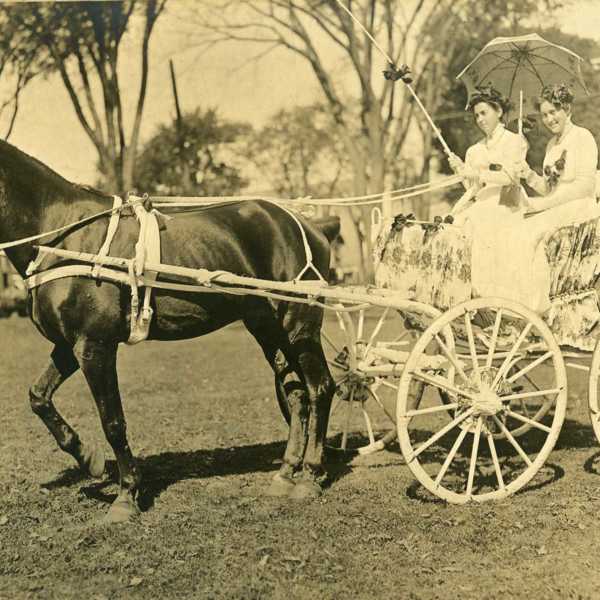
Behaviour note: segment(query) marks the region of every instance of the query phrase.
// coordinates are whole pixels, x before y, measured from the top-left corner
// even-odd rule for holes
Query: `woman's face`
[[[490,136],[499,123],[502,115],[502,111],[492,106],[486,102],[479,102],[474,106],[473,111],[476,125],[479,127],[486,136]]]
[[[548,101],[544,101],[539,105],[543,123],[548,130],[555,135],[559,136],[563,133],[568,117],[570,114],[570,109],[566,110],[560,107],[557,108],[555,105]]]

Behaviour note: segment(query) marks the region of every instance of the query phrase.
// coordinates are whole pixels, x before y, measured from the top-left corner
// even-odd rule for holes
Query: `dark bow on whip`
[[[394,81],[402,80],[404,83],[409,84],[413,81],[410,69],[407,64],[401,64],[398,68],[392,63],[390,62],[387,69],[383,71],[384,78],[389,81]]]

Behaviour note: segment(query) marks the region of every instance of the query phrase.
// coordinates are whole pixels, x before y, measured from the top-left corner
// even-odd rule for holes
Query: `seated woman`
[[[470,147],[467,151],[464,164],[457,156],[450,156],[449,161],[453,169],[464,177],[467,191],[454,207],[455,224],[468,230],[472,238],[471,282],[475,293],[481,296],[493,295],[507,297],[512,286],[511,273],[501,271],[504,261],[503,250],[505,243],[501,236],[503,230],[516,226],[522,219],[523,213],[528,206],[526,196],[519,183],[515,167],[524,162],[527,151],[527,142],[523,137],[509,131],[504,127],[503,118],[508,110],[509,102],[491,86],[479,87],[469,102],[468,109],[472,111],[477,125],[485,135],[484,139]]]
[[[578,202],[578,204],[569,204],[569,212],[578,217],[581,209],[587,212],[595,204],[590,200],[594,197],[596,172],[598,157],[598,149],[593,136],[590,131],[573,123],[571,119],[574,95],[568,86],[562,84],[543,87],[541,96],[537,102],[543,123],[553,136],[548,143],[543,164],[544,176],[537,175],[524,161],[517,165],[517,173],[531,187],[544,197],[530,201],[533,213],[569,203]],[[552,218],[561,213],[553,212]],[[531,220],[536,222],[539,218]]]
[[[539,176],[523,161],[515,167],[517,174],[542,196],[529,199],[530,208],[523,214],[523,218],[516,226],[505,232],[504,275],[508,272],[513,281],[513,297],[541,313],[549,307],[550,272],[545,254],[538,244],[545,235],[561,226],[600,217],[600,211],[594,195],[598,153],[598,149],[593,136],[588,130],[572,123],[571,118],[574,95],[567,85],[545,86],[537,103],[544,126],[552,132],[553,136],[548,143],[543,164],[544,176]]]

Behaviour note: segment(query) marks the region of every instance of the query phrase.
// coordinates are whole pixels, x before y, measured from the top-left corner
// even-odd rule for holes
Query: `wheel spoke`
[[[459,435],[455,441],[438,474],[434,482],[438,487],[442,480],[453,460],[469,429],[465,428],[461,430]]]
[[[420,454],[443,436],[453,428],[458,425],[468,417],[472,415],[475,409],[471,407],[466,411],[458,416],[432,436],[414,451],[410,457],[405,457],[407,463],[412,461]]]
[[[529,409],[525,400],[524,399],[520,399],[519,402],[521,406],[521,408],[527,417],[531,417],[531,413]]]
[[[348,404],[346,410],[346,417],[344,427],[342,434],[342,440],[341,449],[346,450],[347,443],[348,437],[348,431],[350,426],[350,422],[353,400],[354,402],[354,394],[355,392],[354,387],[351,390],[349,399],[348,400]]]
[[[470,381],[459,362],[458,362],[456,358],[446,345],[439,335],[436,335],[435,338],[437,342],[441,347],[443,352],[448,359],[465,382],[469,382]]]
[[[395,344],[399,342],[409,335],[409,331],[407,330],[404,331],[389,342],[390,345]]]
[[[371,420],[369,415],[363,405],[361,408],[362,409],[363,417],[364,417],[367,429],[370,445],[374,445],[375,443],[375,439],[372,426]]]
[[[497,454],[494,440],[492,434],[488,431],[486,435],[495,470],[497,479],[500,489],[504,489],[505,486]]]
[[[326,341],[336,355],[340,354],[340,350],[327,334],[326,334],[324,330],[322,328],[321,333],[322,338]]]
[[[459,389],[451,384],[446,380],[440,377],[426,374],[425,372],[416,370],[411,374],[414,378],[439,388],[451,394],[468,398],[472,400],[474,399],[473,394]]]
[[[395,390],[397,392],[399,388],[399,386],[390,383],[385,379],[380,379],[380,383],[384,386]]]
[[[358,323],[357,332],[357,340],[361,340],[363,335],[364,324],[365,314],[365,310],[363,309],[359,311]]]
[[[508,440],[528,466],[532,466],[532,462],[513,436],[501,420],[495,415],[492,416],[494,420],[500,428]]]
[[[335,398],[333,402],[333,404],[330,410],[330,418],[332,417],[339,407],[341,403],[342,402],[340,398]]]
[[[501,396],[500,397],[501,401],[520,399],[536,397],[542,396],[546,396],[550,394],[557,394],[562,391],[562,388],[553,388],[555,389],[539,390],[532,392],[525,392]]]
[[[396,420],[390,413],[375,391],[371,388],[374,386],[369,386],[367,389],[371,396],[384,412],[389,419],[392,423],[396,424]]]
[[[525,326],[515,344],[502,364],[498,371],[492,384],[491,388],[495,390],[500,380],[505,374],[509,367],[512,359],[517,352],[522,343],[529,332],[533,324],[529,322]]]
[[[470,464],[466,492],[467,497],[471,497],[478,453],[480,439],[483,420],[480,415],[477,420],[476,430],[475,428]]]
[[[502,317],[502,311],[500,308],[497,313],[492,334],[492,338],[488,349],[488,353],[486,361],[486,369],[491,367],[496,345],[497,339]]]
[[[516,373],[512,375],[506,380],[508,383],[512,383],[522,376],[523,376],[536,367],[554,355],[553,352],[550,351],[539,357],[528,365]]]
[[[385,309],[369,338],[367,346],[365,351],[365,355],[367,355],[376,337],[379,333],[388,314],[390,310],[389,306],[385,308]]]
[[[429,407],[422,409],[409,410],[406,414],[407,417],[414,417],[438,412],[454,410],[460,406],[456,401],[455,403],[446,404],[442,404],[437,406]]]
[[[530,425],[548,433],[551,433],[551,428],[539,422],[521,415],[520,414],[510,410],[506,410],[506,414],[517,420]]]
[[[472,325],[470,318],[469,312],[467,310],[464,315],[465,325],[467,333],[469,347],[473,368],[477,382],[481,385],[481,376],[479,367],[477,354],[475,346]]]

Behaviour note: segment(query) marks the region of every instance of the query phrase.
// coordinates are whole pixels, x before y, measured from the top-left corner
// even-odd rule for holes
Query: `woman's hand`
[[[450,166],[455,173],[460,173],[464,167],[464,162],[456,155],[451,152],[448,156],[448,161]]]

